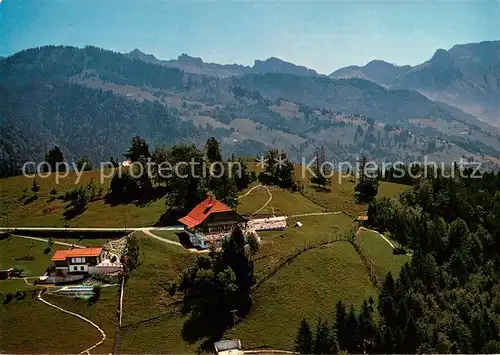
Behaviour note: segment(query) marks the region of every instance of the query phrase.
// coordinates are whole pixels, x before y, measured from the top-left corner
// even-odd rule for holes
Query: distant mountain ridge
[[[265,60],[255,60],[253,67],[236,64],[228,64],[206,63],[201,58],[190,56],[184,53],[180,55],[174,60],[160,60],[151,54],[145,54],[137,48],[127,54],[131,58],[138,59],[151,64],[163,65],[174,68],[180,69],[187,73],[205,75],[224,78],[249,74],[281,73],[302,76],[321,76],[315,70],[288,62],[275,57],[271,57]]]
[[[403,66],[399,66],[380,60],[372,60],[364,66],[357,66],[355,65],[342,68],[335,71],[329,75],[330,78],[335,79],[340,79],[359,78],[372,81],[384,86],[390,86],[394,84],[397,78],[411,70],[411,66],[407,65]]]
[[[431,100],[414,90],[387,88],[366,79],[333,79],[319,75],[315,71],[274,58],[255,62],[253,67],[204,63],[202,59],[183,54],[173,61],[163,61],[137,50],[125,55],[96,47],[44,46],[25,50],[0,60],[0,95],[4,104],[0,106],[0,175],[16,174],[22,161],[43,159],[43,153],[55,145],[59,146],[68,160],[86,156],[96,163],[110,156],[122,156],[131,136],[137,134],[145,138],[152,146],[182,142],[202,144],[212,135],[218,139],[225,154],[257,155],[270,148],[285,149],[293,159],[310,156],[314,147],[324,145],[330,157],[338,161],[351,160],[364,152],[377,159],[419,159],[425,154],[442,154],[435,158],[447,160],[473,156],[483,160],[500,157],[500,134],[492,127],[455,107]],[[449,52],[438,52],[432,62],[410,70],[446,69],[450,67]],[[376,60],[367,67],[381,68],[377,72],[399,80],[401,76],[385,63]],[[433,86],[434,77],[421,75],[419,83]],[[445,76],[461,79],[470,75],[464,68],[459,73]],[[439,82],[450,86],[450,82],[437,77]],[[391,137],[393,131],[401,132],[401,136]]]
[[[329,77],[334,79],[343,78],[359,78],[372,81],[387,87],[416,90],[433,100],[445,102],[492,124],[500,128],[500,41],[485,41],[485,42],[457,45],[448,50],[438,49],[430,60],[416,66],[398,66],[382,61],[372,61],[364,66],[351,66],[339,69],[330,74]]]

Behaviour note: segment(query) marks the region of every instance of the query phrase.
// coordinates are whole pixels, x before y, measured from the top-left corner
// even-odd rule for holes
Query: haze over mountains
[[[328,75],[332,78],[363,78],[388,87],[397,88],[414,89],[433,100],[445,102],[488,122],[497,126],[500,126],[500,41],[485,42],[457,45],[447,51],[442,49],[437,50],[432,58],[418,66],[397,66],[381,61],[373,61],[362,67],[353,66],[340,69]]]
[[[79,48],[60,46],[48,46],[26,50],[0,60],[0,94],[3,100],[0,110],[0,164],[3,175],[15,173],[22,162],[28,159],[43,160],[43,152],[57,144],[69,160],[86,155],[95,163],[113,156],[121,157],[133,135],[142,135],[152,146],[180,142],[202,143],[212,135],[220,141],[226,154],[259,154],[270,147],[286,150],[293,159],[311,155],[315,146],[324,145],[331,160],[353,160],[363,152],[375,159],[401,159],[409,161],[429,156],[448,162],[464,157],[496,164],[500,155],[499,131],[478,118],[498,125],[499,62],[499,41],[455,46],[450,51],[439,50],[429,61],[414,67],[407,66],[399,67],[380,61],[373,61],[362,67],[353,66],[337,70],[328,77],[308,68],[273,58],[255,62],[253,66],[214,64],[183,54],[175,60],[162,60],[136,50],[125,55],[94,47]]]
[[[500,126],[500,41],[487,41],[485,42],[457,45],[449,50],[438,49],[432,58],[421,64],[413,67],[408,65],[399,66],[377,59],[371,61],[364,66],[350,66],[338,69],[331,73],[329,77],[335,79],[345,79],[358,78],[372,81],[380,85],[387,87],[416,90],[430,99],[447,103],[475,116],[496,126]],[[274,57],[262,61],[257,59],[252,67],[235,64],[226,65],[211,63],[206,63],[200,58],[191,57],[184,53],[175,60],[164,61],[136,49],[128,54],[132,58],[140,59],[146,62],[178,68],[188,73],[208,75],[223,78],[248,74],[281,73],[303,76],[322,76],[315,71],[304,66],[299,66]]]
[[[178,56],[177,60],[160,60],[151,54],[146,54],[136,49],[127,54],[134,59],[138,59],[152,64],[165,65],[169,67],[180,69],[187,73],[199,74],[224,78],[249,74],[278,73],[283,73],[302,76],[321,76],[315,71],[303,66],[299,66],[274,57],[269,58],[265,60],[255,60],[253,67],[236,64],[226,64],[206,63],[200,58],[196,57],[192,57],[184,53]]]

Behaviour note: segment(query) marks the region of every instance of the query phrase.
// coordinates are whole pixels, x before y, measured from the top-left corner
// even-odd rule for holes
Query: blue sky
[[[429,59],[437,48],[449,49],[455,44],[500,39],[500,1],[479,2],[389,1],[340,2],[336,1],[306,2],[290,1],[205,2],[146,0],[127,1],[105,0],[80,1],[72,0],[0,0],[0,56],[6,56],[27,48],[49,44],[59,44],[81,46],[90,44],[121,52],[129,52],[136,47],[161,59],[171,59],[182,53],[202,57],[204,61],[252,65],[255,59],[263,59],[273,56],[312,68],[322,73],[328,73],[340,67],[352,64],[362,65],[373,59],[381,59],[397,64],[417,64]]]

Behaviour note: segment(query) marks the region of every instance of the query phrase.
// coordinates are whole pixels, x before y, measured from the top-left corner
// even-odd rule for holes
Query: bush
[[[57,190],[54,188],[52,188],[49,193],[51,195],[55,197],[57,194]]]
[[[18,261],[31,261],[35,259],[33,256],[31,256],[25,255],[27,256],[17,257],[13,260]]]
[[[5,295],[5,300],[4,298],[3,304],[7,304],[11,302],[14,297],[12,293],[11,294],[10,292]]]
[[[100,298],[101,290],[101,286],[99,285],[95,285],[93,288],[93,294],[89,299],[89,304],[93,304],[97,302]]]
[[[393,249],[393,254],[396,255],[405,255],[406,253],[406,252],[405,248],[401,247],[397,247]]]
[[[7,231],[3,232],[0,232],[0,240],[2,240],[6,239],[10,237],[12,233],[11,231]]]
[[[15,294],[15,298],[18,300],[22,300],[26,297],[26,293],[25,291],[21,291],[17,290]]]
[[[247,242],[251,252],[253,254],[257,253],[259,250],[260,245],[259,244],[257,237],[253,233],[247,235]]]

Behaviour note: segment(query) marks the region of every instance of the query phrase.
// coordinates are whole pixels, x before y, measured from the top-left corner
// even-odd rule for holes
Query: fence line
[[[269,267],[263,272],[264,276],[257,281],[253,287],[255,289],[259,287],[263,283],[278,272],[281,268],[285,266],[302,254],[307,251],[323,247],[333,243],[343,241],[347,241],[347,239],[342,237],[335,236],[334,238],[330,238],[322,241],[316,242],[307,242],[298,247],[297,249],[287,256],[281,258],[273,265]]]

